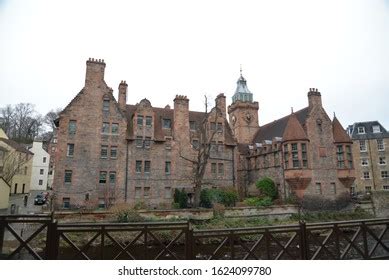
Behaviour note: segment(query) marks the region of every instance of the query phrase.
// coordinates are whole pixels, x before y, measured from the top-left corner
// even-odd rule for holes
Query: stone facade
[[[248,90],[247,83],[241,73],[227,116],[226,99],[223,93],[217,96],[214,107],[209,113],[189,111],[189,100],[186,96],[176,95],[173,109],[168,105],[164,108],[153,107],[149,100],[145,99],[134,105],[127,104],[127,83],[123,80],[119,85],[117,102],[112,91],[104,81],[105,64],[103,60],[88,59],[87,63],[85,85],[59,116],[57,123],[57,139],[55,157],[55,172],[53,185],[57,208],[105,207],[115,203],[144,204],[153,209],[171,205],[174,189],[185,189],[191,198],[193,194],[193,161],[198,155],[197,146],[202,143],[200,130],[205,124],[212,139],[211,155],[206,168],[203,183],[203,187],[233,187],[237,189],[241,198],[256,191],[255,181],[265,176],[272,177],[284,199],[292,192],[299,196],[310,195],[333,199],[348,192],[354,174],[351,150],[351,141],[336,118],[332,122],[321,105],[321,94],[312,88],[308,94],[309,106],[279,120],[260,127],[258,120],[258,102],[253,101],[253,94]]]
[[[389,134],[385,128],[377,121],[372,122],[359,122],[349,126],[348,128],[348,132],[353,141],[353,152],[355,161],[356,179],[353,185],[352,191],[356,193],[361,193],[375,191],[389,191],[389,162]]]
[[[127,84],[123,80],[119,86],[119,103],[114,97],[111,90],[104,81],[105,62],[101,60],[89,59],[87,63],[85,86],[61,113],[58,121],[55,171],[53,187],[55,191],[57,208],[66,208],[108,206],[112,204],[125,202],[130,204],[143,203],[152,208],[156,208],[166,204],[171,205],[175,188],[184,189],[191,195],[192,189],[192,163],[187,160],[196,156],[196,145],[200,143],[198,129],[205,118],[211,131],[217,130],[213,139],[212,151],[204,177],[204,185],[210,187],[234,187],[234,153],[236,144],[226,118],[225,98],[223,93],[216,98],[216,107],[209,114],[189,111],[189,99],[184,96],[175,96],[173,110],[168,106],[161,108],[153,107],[146,98],[134,105],[127,105]],[[216,114],[217,107],[222,114]]]
[[[308,96],[309,106],[290,115],[258,128],[256,133],[249,145],[239,143],[240,156],[238,174],[238,181],[247,196],[257,194],[255,183],[259,178],[268,177],[273,179],[281,195],[285,199],[292,193],[301,199],[312,197],[334,200],[347,194],[355,177],[351,149],[352,142],[336,118],[332,122],[322,106],[321,95],[316,89],[310,89]]]

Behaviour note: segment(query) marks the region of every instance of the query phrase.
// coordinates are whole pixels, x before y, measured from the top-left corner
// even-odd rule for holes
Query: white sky
[[[213,98],[220,92],[225,92],[229,105],[239,76],[239,65],[243,65],[243,74],[260,107],[259,112],[260,125],[289,114],[292,106],[296,110],[307,106],[307,92],[310,87],[318,88],[322,94],[323,104],[331,118],[334,111],[344,127],[356,121],[379,120],[389,130],[389,1],[380,0],[324,1],[244,1],[212,1],[208,0],[184,1],[161,0],[125,1],[16,1],[0,0],[0,106],[22,102],[35,103],[37,111],[44,114],[51,109],[65,106],[82,89],[85,76],[85,62],[89,57],[102,58],[107,63],[105,78],[108,85],[113,88],[115,97],[120,80],[126,80],[128,84],[128,103],[133,104],[146,97],[155,106],[162,107],[168,104],[172,105],[176,93],[189,96],[191,110],[203,111],[203,94]]]

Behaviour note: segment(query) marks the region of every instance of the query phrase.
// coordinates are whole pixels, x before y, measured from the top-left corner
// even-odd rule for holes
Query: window
[[[141,188],[140,187],[136,187],[135,190],[135,198],[140,198],[141,196]]]
[[[85,201],[89,201],[90,197],[90,195],[91,194],[87,193],[85,195]]]
[[[111,129],[111,133],[115,135],[119,134],[119,124],[117,123],[112,123]]]
[[[46,163],[47,158],[45,157],[43,157],[43,163]]]
[[[116,172],[111,171],[109,174],[109,182],[112,186],[113,185],[116,183]]]
[[[65,170],[64,181],[64,183],[71,183],[72,179],[72,171],[70,170]]]
[[[194,121],[190,121],[189,123],[190,127],[190,131],[191,130],[195,131],[197,129],[196,124],[196,122]]]
[[[144,172],[146,173],[150,173],[151,166],[151,162],[149,161],[145,161],[144,164]]]
[[[67,156],[69,157],[73,157],[74,153],[74,144],[67,144]]]
[[[316,194],[322,194],[322,192],[321,183],[316,183]]]
[[[146,127],[152,127],[152,117],[150,116],[146,116]]]
[[[211,146],[210,151],[213,152],[217,151],[216,141],[211,141]]]
[[[68,134],[75,134],[76,132],[76,121],[74,120],[70,120],[68,126]]]
[[[361,140],[359,141],[360,147],[360,151],[366,151],[366,141],[365,140]]]
[[[291,144],[292,154],[292,162],[293,168],[299,168],[300,166],[300,164],[298,156],[298,150],[297,143],[293,143]]]
[[[98,208],[102,209],[105,208],[105,200],[102,196],[101,198],[98,198]]]
[[[151,137],[145,137],[144,146],[145,148],[149,149],[150,147],[151,141]]]
[[[136,165],[135,169],[136,173],[141,173],[142,171],[142,161],[136,161]]]
[[[171,127],[171,120],[169,119],[163,119],[163,128],[168,129],[172,128]]]
[[[365,127],[361,126],[359,127],[358,128],[358,134],[365,134]]]
[[[40,175],[43,175],[44,173],[44,169],[40,169]]]
[[[171,162],[170,161],[166,161],[165,164],[165,174],[171,174]]]
[[[331,192],[332,194],[336,194],[336,184],[335,183],[331,183]]]
[[[108,99],[104,99],[103,102],[103,111],[109,111],[110,100]]]
[[[384,151],[385,149],[383,139],[377,139],[377,147],[379,151]]]
[[[210,125],[210,129],[213,131],[217,130],[216,129],[216,123],[215,122],[211,122]]]
[[[144,197],[146,197],[150,196],[150,187],[144,187]]]
[[[101,145],[101,150],[100,157],[103,158],[107,158],[108,154],[108,145]]]
[[[170,199],[172,197],[171,188],[172,187],[165,187],[165,199]]]
[[[347,158],[349,166],[348,166],[351,170],[353,167],[353,161],[352,156],[351,147],[350,145],[346,145]]]
[[[218,174],[219,176],[223,176],[224,174],[224,163],[218,163]]]
[[[211,163],[211,173],[212,175],[216,175],[217,170],[217,166],[216,163]]]
[[[373,133],[380,133],[381,131],[380,126],[378,125],[373,125],[372,127]]]
[[[141,136],[137,136],[136,139],[136,147],[141,148],[139,147],[143,147],[143,137]]]
[[[389,185],[384,185],[383,188],[383,190],[388,191],[389,191]]]
[[[43,185],[43,180],[39,180],[38,185],[41,186]]]
[[[105,171],[100,171],[99,178],[99,183],[101,184],[105,184],[107,181],[107,172]]]
[[[389,178],[389,174],[388,171],[381,171],[381,178],[382,178],[384,179]]]
[[[222,132],[223,131],[223,127],[222,123],[217,123],[217,130],[218,132]]]
[[[337,154],[338,168],[345,168],[344,158],[344,154],[343,147],[342,145],[337,145]]]
[[[365,192],[367,193],[371,192],[372,188],[371,186],[365,186]]]
[[[63,200],[63,208],[65,209],[69,209],[70,207],[70,198],[66,197],[64,197]]]
[[[306,168],[308,167],[307,161],[307,157],[306,144],[304,143],[302,143],[301,146],[302,157],[303,167]],[[275,163],[276,165],[279,163]]]
[[[193,139],[192,142],[192,147],[197,150],[198,148],[199,150],[199,141],[197,139]]]
[[[355,194],[355,186],[351,186],[353,187],[350,187],[350,194]]]
[[[368,159],[366,158],[362,158],[361,161],[361,165],[364,166],[368,166],[369,164],[368,163]]]
[[[218,149],[217,149],[219,153],[223,153],[224,151],[224,145],[222,141],[218,141]]]
[[[107,134],[109,133],[109,123],[105,122],[103,122],[102,127],[102,133]]]
[[[363,179],[370,179],[370,172],[363,172]]]
[[[110,153],[110,155],[111,159],[116,159],[117,157],[117,146],[111,146]]]
[[[138,127],[142,127],[143,125],[143,115],[138,115],[137,118],[137,125]]]
[[[165,147],[166,150],[171,150],[171,138],[166,138]]]
[[[384,157],[379,157],[379,164],[382,165],[386,165],[386,158]]]

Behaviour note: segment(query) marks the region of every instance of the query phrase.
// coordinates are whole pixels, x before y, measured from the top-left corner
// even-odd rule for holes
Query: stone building
[[[323,107],[320,92],[316,89],[311,89],[308,93],[308,107],[302,109],[289,115],[259,127],[258,122],[258,102],[253,102],[252,94],[247,87],[245,81],[242,76],[238,83],[242,83],[241,92],[236,92],[229,110],[232,129],[239,142],[238,184],[245,195],[258,193],[254,183],[259,179],[266,176],[273,179],[282,197],[286,198],[292,193],[301,198],[307,198],[317,196],[332,200],[347,195],[355,178],[353,160],[351,148],[352,142],[336,117],[331,121]]]
[[[86,63],[85,85],[60,114],[57,123],[57,140],[55,154],[55,170],[53,186],[56,196],[57,207],[68,208],[106,206],[123,202],[131,204],[142,203],[152,207],[170,206],[174,189],[185,189],[191,198],[193,190],[193,164],[190,160],[196,158],[202,135],[199,130],[204,122],[213,136],[211,154],[206,169],[203,183],[204,187],[234,187],[242,197],[255,191],[254,182],[265,175],[273,178],[284,198],[292,192],[299,196],[312,195],[334,198],[348,191],[354,179],[354,173],[351,149],[352,142],[336,118],[331,122],[322,106],[320,93],[312,88],[308,94],[309,106],[288,116],[260,127],[258,120],[258,106],[247,86],[247,82],[241,74],[237,82],[237,87],[227,114],[225,94],[219,94],[215,101],[215,106],[209,113],[190,111],[188,97],[176,95],[173,108],[168,105],[163,108],[153,107],[150,101],[145,99],[134,105],[127,105],[127,84],[124,80],[118,86],[118,100],[114,97],[112,89],[104,81],[105,64],[103,60],[89,59]]]
[[[353,185],[352,191],[359,193],[370,192],[376,190],[385,190],[389,191],[389,169],[387,163],[389,156],[389,132],[377,121],[371,121],[369,122],[358,122],[349,126],[347,130],[353,141],[353,148],[352,148],[355,161],[356,180]]]
[[[189,194],[192,188],[192,163],[187,160],[196,156],[196,147],[202,142],[199,138],[198,129],[204,120],[212,131],[216,131],[213,141],[211,157],[204,178],[204,185],[211,187],[233,187],[235,178],[234,155],[236,144],[226,118],[226,105],[225,96],[221,93],[216,99],[216,107],[209,113],[189,111],[189,99],[185,96],[176,96],[173,109],[168,106],[164,108],[153,107],[148,99],[144,99],[134,105],[127,105],[127,83],[123,80],[119,85],[118,102],[113,95],[113,91],[104,81],[105,64],[103,60],[89,59],[86,64],[86,75],[84,87],[59,115],[57,133],[58,141],[56,145],[54,187],[57,206],[65,208],[96,206],[104,207],[117,203],[125,202],[131,204],[144,203],[150,207],[162,207],[166,204],[170,206],[174,188],[186,189]]]

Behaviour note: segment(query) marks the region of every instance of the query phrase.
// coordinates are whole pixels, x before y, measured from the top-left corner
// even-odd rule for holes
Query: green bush
[[[175,189],[174,196],[174,201],[175,205],[177,203],[180,209],[181,208],[187,208],[188,198],[186,191],[184,189],[180,190],[179,189]]]
[[[245,204],[249,206],[262,207],[264,207],[272,205],[272,199],[269,197],[251,197],[253,198],[248,198],[245,200],[244,201]]]
[[[117,221],[122,223],[133,222],[141,222],[145,220],[136,210],[132,209],[120,209],[115,213]]]
[[[238,197],[235,191],[233,190],[210,189],[204,189],[201,191],[200,198],[200,205],[201,207],[210,208],[216,203],[218,203],[222,204],[227,207],[233,207],[238,199]]]
[[[258,189],[262,192],[260,193],[272,199],[272,200],[277,198],[278,193],[277,189],[273,180],[267,177],[265,177],[255,183]]]

